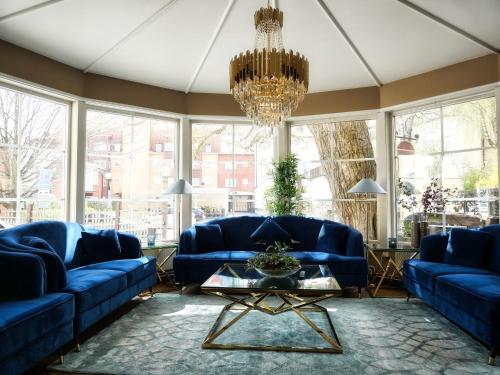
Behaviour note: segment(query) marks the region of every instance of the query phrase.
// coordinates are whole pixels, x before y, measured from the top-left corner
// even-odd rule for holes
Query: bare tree
[[[17,193],[17,184],[21,184],[21,193],[23,198],[32,198],[39,190],[39,184],[42,170],[54,171],[61,162],[60,147],[64,141],[64,122],[60,116],[64,116],[63,106],[30,96],[2,89],[0,93],[0,195],[4,197],[15,197]]]
[[[361,160],[375,158],[367,123],[363,121],[348,121],[344,122],[327,123],[308,125],[315,140],[320,157],[322,170],[328,182],[333,197],[332,208],[345,224],[351,225],[366,234],[366,213],[367,205],[360,202],[346,201],[355,197],[347,191],[361,179],[367,177],[376,179],[376,164],[374,160]],[[375,232],[376,204],[371,204],[370,211],[369,228],[370,238],[374,238]]]

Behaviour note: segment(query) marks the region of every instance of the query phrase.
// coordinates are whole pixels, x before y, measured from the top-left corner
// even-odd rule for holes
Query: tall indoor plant
[[[270,173],[273,183],[271,187],[265,192],[266,207],[269,214],[274,215],[302,215],[302,197],[303,189],[300,185],[301,178],[298,172],[298,160],[295,154],[289,154],[284,158],[273,163],[273,168]]]

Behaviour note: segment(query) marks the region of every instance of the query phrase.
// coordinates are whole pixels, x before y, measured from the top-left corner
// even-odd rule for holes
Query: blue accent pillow
[[[117,233],[113,228],[108,230],[102,230],[94,232],[82,232],[82,236],[81,240],[83,249],[83,260],[84,264],[90,264],[102,262],[119,259],[121,258],[121,248]]]
[[[346,225],[338,223],[324,223],[321,228],[318,237],[316,246],[316,250],[324,252],[337,254],[342,255],[346,255],[346,241],[349,231],[349,227]]]
[[[30,247],[38,249],[47,250],[52,252],[55,253],[55,251],[51,245],[45,240],[42,238],[34,236],[24,236],[19,240],[20,244]]]
[[[462,229],[457,228],[451,230],[444,260],[444,263],[453,264],[476,268],[482,268],[485,262],[485,258],[487,254],[491,238],[491,234],[476,230]]]
[[[285,242],[290,242],[292,236],[271,218],[267,218],[250,236],[250,239],[256,242],[265,242],[267,246],[274,244],[275,241]]]
[[[222,251],[225,249],[223,237],[221,228],[219,224],[205,224],[201,225],[195,225],[196,237],[196,243],[198,252],[202,253],[205,252]]]

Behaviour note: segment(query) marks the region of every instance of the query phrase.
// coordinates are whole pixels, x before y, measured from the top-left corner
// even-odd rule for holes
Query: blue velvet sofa
[[[16,374],[21,373],[74,338],[79,349],[78,335],[102,318],[131,299],[142,291],[152,287],[156,282],[156,258],[141,256],[140,242],[135,236],[117,232],[120,252],[111,260],[106,248],[100,248],[101,255],[106,255],[107,261],[90,262],[81,240],[84,229],[80,224],[51,221],[44,221],[14,227],[0,232],[0,374]]]
[[[500,347],[500,225],[491,225],[475,231],[485,235],[481,240],[460,238],[454,235],[454,228],[450,234],[434,234],[423,238],[420,247],[420,259],[407,260],[404,264],[403,271],[403,283],[408,292],[408,298],[412,295],[417,296],[430,305],[450,320],[475,337],[490,349],[489,363],[493,364]],[[466,261],[451,261],[449,255],[457,247],[452,240],[454,236],[457,237],[458,245],[464,249],[462,256]]]
[[[364,248],[362,235],[356,229],[332,221],[298,216],[280,216],[271,218],[262,216],[238,216],[215,219],[189,228],[181,234],[178,255],[174,257],[173,264],[176,281],[182,284],[195,283],[203,284],[219,267],[228,262],[245,262],[259,251],[263,251],[264,247],[256,243],[258,239],[250,237],[266,222],[272,221],[279,226],[275,236],[267,237],[267,244],[276,240],[283,240],[279,228],[288,233],[290,238],[299,243],[293,243],[290,254],[298,258],[302,264],[327,264],[342,287],[354,286],[360,289],[367,286],[367,277],[368,271],[367,262],[364,256]],[[333,235],[329,231],[325,231],[324,224],[326,228],[342,229],[341,238]],[[208,226],[220,230],[221,234],[206,233]],[[213,235],[221,237],[219,241],[214,241]]]

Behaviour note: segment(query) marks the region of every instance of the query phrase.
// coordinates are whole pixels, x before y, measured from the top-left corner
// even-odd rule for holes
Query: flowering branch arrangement
[[[422,195],[421,206],[422,204],[422,212],[425,218],[430,213],[436,213],[443,212],[449,200],[455,193],[456,189],[445,188],[439,185],[437,178],[432,178],[430,183],[425,190]]]
[[[422,197],[420,203],[422,214],[425,221],[430,213],[438,213],[443,212],[451,197],[456,193],[456,189],[445,188],[439,184],[439,178],[431,178],[431,181],[422,194]],[[413,216],[415,209],[419,204],[415,194],[413,194],[411,186],[400,179],[398,181],[398,187],[400,191],[400,196],[398,203],[402,207],[412,212]]]

